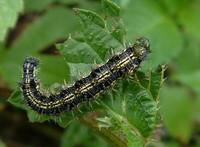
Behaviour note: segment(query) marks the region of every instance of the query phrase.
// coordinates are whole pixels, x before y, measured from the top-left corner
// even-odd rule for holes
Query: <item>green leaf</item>
[[[27,114],[29,121],[33,123],[34,122],[40,122],[41,123],[51,119],[51,116],[41,115],[32,110],[28,110],[27,113]]]
[[[62,7],[56,7],[54,8],[53,8],[48,11],[44,15],[40,17],[28,26],[21,35],[14,43],[11,50],[10,50],[8,54],[5,58],[5,60],[10,60],[15,59],[15,62],[19,63],[23,61],[24,57],[32,55],[37,53],[50,45],[54,44],[58,40],[66,38],[69,33],[77,27],[75,19],[72,14],[72,12]],[[70,18],[70,24],[67,18]]]
[[[14,105],[15,106],[25,110],[28,110],[28,106],[26,105],[22,95],[21,91],[17,90],[16,91],[15,90],[9,98],[8,97],[8,102]]]
[[[195,107],[195,101],[192,99],[190,97],[186,90],[187,89],[175,87],[174,86],[168,87],[167,86],[163,88],[161,92],[161,112],[165,126],[166,126],[170,133],[170,134],[179,139],[183,142],[186,143],[189,141],[192,131],[192,126],[194,113]]]
[[[122,18],[114,20],[114,23],[116,26],[113,25],[113,23],[111,23],[112,29],[111,27],[112,34],[119,42],[125,46],[126,42],[125,44],[125,37],[126,31],[124,27],[124,24],[121,19]]]
[[[73,81],[75,81],[81,78],[86,76],[90,73],[94,66],[95,65],[89,64],[80,63],[78,64],[68,63],[68,64],[70,68],[70,76],[72,77]]]
[[[129,0],[113,0],[115,3],[119,5],[121,9],[125,9],[129,3],[131,1]]]
[[[135,83],[135,84],[131,86],[132,89],[128,92],[132,91],[133,92],[129,94],[131,95],[127,101],[127,117],[130,122],[136,126],[144,137],[148,137],[152,131],[155,127],[156,123],[156,118],[158,110],[157,102],[156,102],[148,91],[142,87],[141,87]]]
[[[165,67],[161,67],[161,71],[157,72],[150,72],[151,75],[148,77],[152,78],[149,80],[149,89],[154,99],[158,102],[160,97],[160,90],[164,81],[164,75]]]
[[[9,28],[14,27],[15,24],[17,20],[19,12],[21,12],[23,8],[23,1],[21,0],[1,0],[0,3],[0,42],[3,41],[4,41],[6,34]]]
[[[159,101],[159,95],[160,89],[163,83],[163,79],[165,68],[163,65],[162,67],[160,67],[159,71],[150,71],[145,75],[144,73],[140,72],[137,73],[137,77],[140,82],[141,85],[145,88],[149,90],[153,98],[157,101]]]
[[[128,130],[129,128],[128,129],[127,127],[127,131],[123,131],[127,134],[128,142],[128,146],[133,147],[143,147],[145,143],[144,142],[141,138],[142,137],[140,137],[132,132],[132,134],[130,130]]]
[[[144,139],[138,130],[131,124],[122,116],[118,114],[114,111],[108,107],[106,105],[105,107],[109,116],[110,119],[111,117],[112,126],[110,126],[110,127],[115,134],[120,134],[120,131],[124,132],[127,140],[127,146],[134,146],[143,147],[145,143],[145,141]],[[125,144],[124,146],[126,146]]]
[[[105,15],[107,16],[118,17],[120,13],[120,7],[110,0],[102,0],[102,5],[104,12]]]
[[[111,33],[120,43],[124,45],[125,43],[125,38],[126,30],[125,30],[123,22],[121,18],[120,17],[120,7],[113,2],[109,0],[102,0],[102,4],[103,10],[105,17],[104,15],[106,22],[107,29],[111,32]]]
[[[155,1],[151,0],[133,0],[135,1],[130,1],[125,11],[124,12],[123,16],[127,30],[127,37],[129,41],[141,36],[144,36],[150,39],[152,53],[148,61],[145,62],[145,66],[144,69],[148,68],[152,68],[155,69],[158,65],[169,62],[170,60],[178,55],[181,50],[183,44],[183,40],[181,35],[178,29],[174,23],[171,19],[171,18],[164,14],[159,5],[160,4]]]
[[[61,147],[72,147],[77,146],[81,144],[82,146],[93,147],[93,146],[100,147],[104,146],[105,147],[109,145],[103,140],[103,139],[99,137],[94,134],[93,134],[92,130],[91,130],[85,126],[81,124],[76,121],[75,121],[67,128],[61,139]],[[95,142],[94,142],[90,140],[95,140]]]
[[[84,26],[84,27],[88,27],[88,24],[90,27],[91,23],[97,24],[95,25],[102,27],[100,28],[105,28],[105,23],[103,19],[96,13],[92,11],[88,10],[75,8],[74,11],[80,18]]]
[[[57,45],[57,47],[65,58],[65,61],[71,63],[88,63],[93,64],[94,62],[98,63],[102,63],[102,61],[98,54],[86,43],[84,42],[80,42],[70,37],[62,44]],[[73,51],[72,49],[73,47]]]
[[[63,83],[64,81],[68,81],[70,80],[69,73],[69,68],[64,62],[63,58],[58,56],[59,57],[44,56],[40,56],[41,62],[40,71],[38,76],[42,81],[43,85],[47,85],[48,86],[52,84],[53,83]],[[55,69],[56,66],[56,71]]]
[[[156,140],[152,142],[147,145],[147,147],[180,147],[180,144],[177,142],[173,140],[168,141],[168,140],[164,142],[164,141],[161,142],[160,140],[160,142]]]
[[[120,130],[126,134],[128,139],[128,143],[130,146],[133,145],[143,146],[143,144],[147,143],[146,140],[151,134],[155,127],[157,122],[158,112],[158,101],[159,103],[158,95],[160,87],[163,81],[162,76],[163,78],[163,71],[158,73],[154,72],[150,74],[144,75],[144,73],[139,72],[136,77],[131,80],[119,82],[114,88],[113,92],[103,99],[103,105],[106,109],[106,112],[110,115],[106,118],[112,118],[104,121],[100,118],[99,125],[105,127],[111,127],[113,131],[121,132]],[[152,91],[151,87],[158,88],[153,90]],[[155,79],[155,82],[150,81]]]
[[[75,9],[76,14],[79,16],[83,25],[83,32],[86,43],[91,46],[94,50],[101,58],[101,59],[105,60],[106,54],[107,53],[113,49],[114,51],[114,49],[122,47],[121,43],[111,35],[109,31],[105,28],[105,21],[97,14],[93,12],[87,10],[79,9]]]
[[[67,112],[62,114],[62,115],[57,116],[49,115],[40,114],[30,109],[28,110],[27,111],[27,115],[30,122],[38,122],[42,123],[43,122],[52,120],[57,123],[60,127],[66,128],[75,118],[71,112]]]

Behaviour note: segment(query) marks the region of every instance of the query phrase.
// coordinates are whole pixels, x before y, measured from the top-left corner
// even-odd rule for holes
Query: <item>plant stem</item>
[[[113,133],[110,129],[106,128],[99,128],[93,116],[93,118],[92,118],[88,116],[84,116],[86,117],[79,118],[80,123],[81,122],[90,128],[95,132],[102,136],[103,137],[107,140],[112,144],[114,145],[112,146],[123,147],[127,147],[127,143],[125,139],[123,139],[118,135]]]

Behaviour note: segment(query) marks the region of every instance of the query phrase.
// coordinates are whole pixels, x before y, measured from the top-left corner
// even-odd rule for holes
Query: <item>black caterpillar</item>
[[[93,70],[88,76],[81,79],[77,81],[71,86],[65,89],[63,89],[57,94],[46,94],[40,91],[40,85],[39,81],[36,76],[36,69],[40,61],[35,58],[26,58],[24,62],[23,69],[23,81],[21,85],[22,92],[25,99],[28,105],[34,110],[41,114],[51,114],[53,115],[61,113],[65,111],[71,111],[75,107],[80,104],[84,102],[92,100],[95,96],[104,91],[113,84],[116,80],[125,75],[134,73],[138,68],[140,64],[144,59],[150,51],[150,46],[149,41],[145,38],[140,38],[136,40],[135,44],[109,59],[105,64]]]

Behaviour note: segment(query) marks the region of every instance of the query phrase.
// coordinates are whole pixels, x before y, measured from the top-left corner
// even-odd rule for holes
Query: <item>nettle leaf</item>
[[[150,72],[151,75],[150,76],[151,79],[149,81],[149,87],[148,87],[152,95],[152,96],[154,99],[155,100],[158,102],[160,97],[159,98],[160,92],[160,90],[164,81],[163,77],[164,75],[165,67],[162,67],[162,71],[160,72]]]
[[[107,25],[106,25],[110,32],[112,32],[112,34],[120,43],[124,45],[125,43],[125,35],[126,33],[125,28],[123,22],[121,18],[121,14],[120,7],[115,3],[109,0],[102,0],[102,4],[104,15],[104,17],[107,23]]]
[[[141,146],[147,143],[147,139],[155,128],[157,122],[159,98],[158,94],[160,90],[160,86],[162,85],[163,81],[164,67],[160,72],[156,72],[145,74],[140,72],[133,77],[133,79],[129,79],[125,81],[121,81],[114,89],[117,89],[112,92],[112,97],[110,98],[106,97],[106,100],[103,100],[103,106],[105,107],[108,114],[108,118],[112,118],[107,125],[103,123],[105,126],[109,126],[114,130],[120,132],[120,130],[126,134],[128,139],[128,143],[136,145],[137,144]],[[102,121],[99,121],[99,125],[103,126],[102,125]],[[156,87],[158,89],[151,90]],[[109,123],[112,122],[112,125]],[[154,82],[151,81],[154,80]]]
[[[104,104],[103,104],[107,112],[109,120],[112,125],[109,126],[109,127],[116,136],[122,134],[126,137],[126,140],[123,139],[125,138],[121,138],[121,142],[118,143],[120,147],[121,146],[144,146],[145,142],[145,141],[139,131],[133,125],[128,122],[126,118],[121,115],[120,115],[114,111],[109,107]],[[115,142],[118,142],[120,140],[115,140]]]
[[[141,132],[145,137],[149,136],[149,135],[154,128],[155,126],[157,111],[158,110],[156,101],[154,101],[153,97],[149,94],[147,90],[143,89],[143,88],[138,86],[137,88],[134,83],[134,88],[131,90],[135,92],[135,93],[132,97],[133,99],[128,101],[127,104],[127,109],[133,111],[128,111],[127,113],[129,121],[133,123]]]
[[[104,15],[104,17],[107,23],[106,26],[114,37],[122,44],[124,45],[125,43],[125,35],[126,33],[123,22],[120,16],[121,16],[120,11],[120,7],[113,2],[109,0],[102,0],[102,4]]]
[[[104,12],[106,16],[118,17],[120,14],[119,15],[120,11],[120,7],[116,4],[110,0],[102,0],[102,5]]]
[[[48,86],[52,84],[53,83],[63,83],[64,81],[68,81],[70,79],[69,74],[70,71],[69,66],[68,66],[64,63],[64,59],[59,57],[60,56],[50,56],[42,55],[44,56],[39,56],[40,62],[40,66],[38,72],[38,76],[42,83],[43,83],[42,86]],[[55,68],[56,66],[56,70],[55,72]]]
[[[68,40],[62,44],[58,44],[57,47],[65,58],[66,62],[73,63],[88,63],[93,64],[94,62],[98,63],[102,63],[102,61],[98,54],[94,51],[94,49],[90,47],[87,43],[78,41],[70,37],[70,38],[66,39]],[[80,54],[77,54],[78,53]]]
[[[164,80],[163,81],[163,77],[164,73],[163,73],[165,70],[165,66],[161,66],[163,67],[160,67],[159,71],[151,71],[147,72],[146,76],[143,72],[138,72],[137,74],[137,78],[140,82],[141,86],[144,87],[144,88],[149,90],[152,95],[153,98],[158,101],[159,99],[159,95],[160,89]]]
[[[22,94],[20,90],[18,90],[14,92],[13,93],[8,99],[8,103],[9,102],[17,107],[22,108],[20,109],[28,110],[28,107],[24,101]]]
[[[15,24],[18,17],[19,11],[20,13],[23,9],[23,0],[1,0],[0,3],[0,41],[4,41],[6,34],[9,28],[13,27]]]
[[[104,20],[97,14],[93,12],[87,10],[79,9],[75,9],[76,14],[79,16],[83,25],[83,32],[85,41],[96,51],[103,61],[106,57],[106,53],[107,53],[112,50],[110,49],[122,48],[122,46],[120,42],[112,36],[109,32],[110,31],[105,28],[106,26]]]

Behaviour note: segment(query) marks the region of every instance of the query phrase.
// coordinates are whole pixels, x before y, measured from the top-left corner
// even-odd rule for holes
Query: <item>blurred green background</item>
[[[58,50],[56,49],[55,44],[64,42],[70,34],[73,35],[80,30],[80,23],[72,10],[75,7],[93,10],[101,14],[101,2],[98,0],[0,0],[0,147],[6,146],[17,147],[34,146],[41,147],[45,146],[52,147],[57,146],[68,147],[109,146],[105,140],[83,125],[77,122],[74,123],[65,129],[58,127],[54,122],[36,123],[29,123],[25,111],[15,107],[6,101],[13,91],[17,89],[18,83],[21,79],[22,65],[24,58],[28,56],[34,56],[39,57],[42,61],[40,73],[40,78],[44,84],[48,86],[54,83],[62,83],[69,73],[68,67],[65,63]],[[155,131],[154,142],[149,146],[177,147],[181,146],[186,147],[200,147],[200,0],[115,0],[121,8],[121,14],[126,30],[126,42],[132,42],[139,36],[144,36],[150,39],[153,54],[146,62],[153,69],[162,64],[166,64],[167,68],[165,72],[165,83],[162,88],[160,95],[160,102],[159,106],[162,119],[159,126]]]

